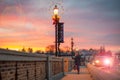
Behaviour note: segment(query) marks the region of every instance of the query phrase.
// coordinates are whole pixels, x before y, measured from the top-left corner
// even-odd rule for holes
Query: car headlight
[[[105,65],[109,65],[111,63],[110,59],[105,59],[104,62]]]
[[[99,63],[101,61],[97,60],[96,59],[95,63]]]

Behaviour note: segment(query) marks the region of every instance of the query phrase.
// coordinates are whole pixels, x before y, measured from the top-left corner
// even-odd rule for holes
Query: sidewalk
[[[78,75],[76,70],[73,70],[70,72],[65,73],[65,76],[60,80],[92,80],[92,78],[91,78],[89,73],[87,69],[87,68],[82,66],[80,69],[80,75],[79,73]]]

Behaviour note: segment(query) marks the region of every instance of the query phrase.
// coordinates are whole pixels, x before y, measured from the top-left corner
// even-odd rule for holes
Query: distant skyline
[[[30,47],[34,49],[35,50],[40,49],[44,50],[45,47],[49,45],[54,45],[54,40],[55,28],[53,24],[52,26],[52,15],[53,15],[49,9],[51,9],[52,1],[57,2],[62,2],[62,5],[60,5],[60,9],[62,8],[64,14],[60,15],[61,17],[60,21],[65,23],[64,26],[64,36],[65,42],[61,44],[61,48],[66,46],[70,47],[72,36],[74,39],[74,44],[75,42],[74,48],[83,49],[87,49],[94,48],[99,50],[100,46],[106,46],[104,47],[108,50],[115,51],[120,51],[120,0],[0,0],[0,48],[21,49],[24,47],[26,48]]]

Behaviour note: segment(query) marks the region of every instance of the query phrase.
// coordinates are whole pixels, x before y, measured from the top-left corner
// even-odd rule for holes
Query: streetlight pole
[[[55,5],[54,9],[53,22],[54,20],[53,24],[55,25],[55,56],[58,56],[58,26],[59,20],[60,18],[58,14],[58,10],[57,5]]]
[[[58,33],[57,35],[58,31],[58,24],[56,20],[55,29],[55,55],[58,56],[58,43],[57,45],[58,39]],[[57,17],[56,18],[57,20]]]
[[[74,56],[73,47],[74,45],[73,38],[71,38],[71,55]]]

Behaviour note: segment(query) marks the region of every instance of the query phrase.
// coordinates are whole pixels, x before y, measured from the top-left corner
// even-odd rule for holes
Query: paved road
[[[89,73],[86,67],[81,67],[80,71],[80,75],[79,73],[78,75],[76,70],[72,70],[71,72],[67,72],[63,78],[59,80],[92,80],[92,78],[91,78]]]

